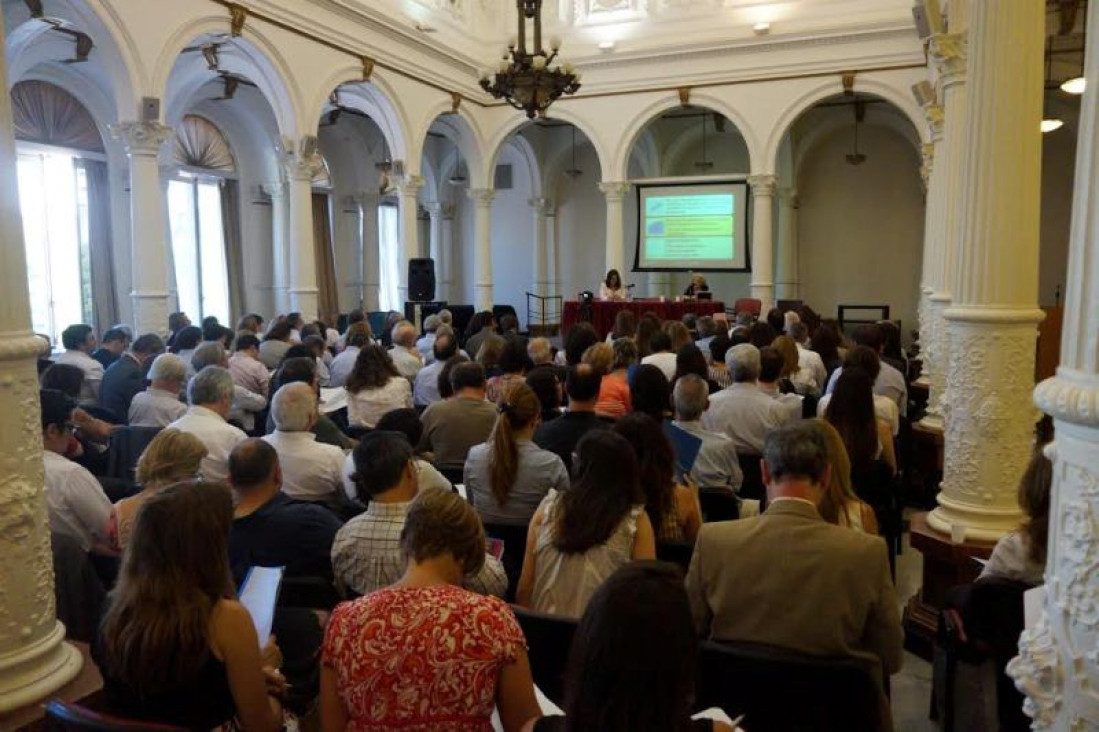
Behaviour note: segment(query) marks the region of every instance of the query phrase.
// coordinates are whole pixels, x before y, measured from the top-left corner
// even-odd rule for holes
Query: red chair
[[[742,312],[747,312],[757,318],[761,315],[762,307],[762,300],[751,298],[739,298],[733,305],[734,316]]]
[[[45,706],[45,729],[69,732],[187,732],[184,728],[169,725],[125,719],[94,711],[73,703],[68,703],[58,700],[51,700]]]

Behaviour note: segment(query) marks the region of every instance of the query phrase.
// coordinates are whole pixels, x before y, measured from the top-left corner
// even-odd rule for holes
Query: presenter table
[[[651,311],[663,320],[680,320],[685,314],[694,313],[700,316],[726,313],[724,303],[720,301],[693,300],[683,301],[652,299],[638,299],[631,301],[594,301],[588,305],[584,305],[578,301],[565,301],[562,315],[562,335],[567,334],[568,330],[582,320],[588,320],[586,310],[590,309],[590,320],[600,338],[604,338],[612,331],[616,314],[623,310],[630,310],[639,318],[644,312]]]

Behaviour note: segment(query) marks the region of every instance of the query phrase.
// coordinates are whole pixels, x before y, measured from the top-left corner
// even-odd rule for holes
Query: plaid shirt
[[[360,595],[364,595],[392,584],[399,580],[406,569],[401,554],[399,539],[411,503],[383,503],[372,501],[365,512],[346,523],[338,532],[332,546],[332,563],[334,575],[338,585]],[[487,554],[485,564],[477,574],[466,578],[466,588],[482,594],[504,597],[507,587],[507,578],[500,561]]]

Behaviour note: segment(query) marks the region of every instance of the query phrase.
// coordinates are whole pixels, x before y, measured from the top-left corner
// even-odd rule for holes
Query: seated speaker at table
[[[617,269],[611,269],[608,272],[604,281],[600,287],[600,300],[621,301],[626,299],[626,289],[623,285],[620,274]]]

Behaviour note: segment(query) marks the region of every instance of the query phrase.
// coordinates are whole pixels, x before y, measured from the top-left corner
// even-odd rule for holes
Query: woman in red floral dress
[[[514,732],[541,714],[535,696],[524,636],[511,610],[500,600],[463,590],[462,577],[478,570],[485,557],[484,529],[473,508],[456,494],[432,490],[419,496],[410,508],[401,537],[402,550],[409,559],[405,575],[396,584],[335,608],[324,640],[321,685],[322,722],[324,730],[401,730],[405,732],[450,732],[492,729],[491,716],[497,706],[505,731]]]

